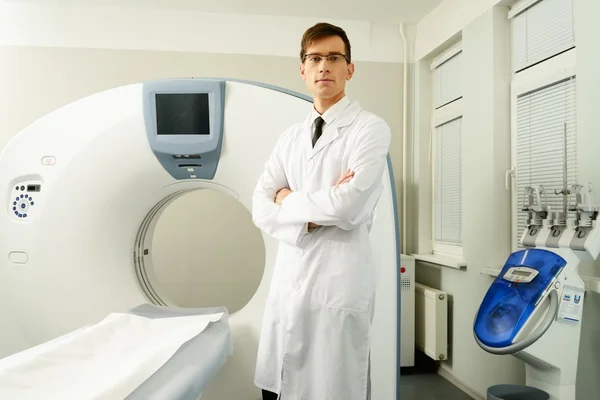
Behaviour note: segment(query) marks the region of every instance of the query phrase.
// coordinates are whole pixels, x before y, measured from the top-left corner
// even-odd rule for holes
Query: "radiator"
[[[447,360],[448,316],[448,310],[447,293],[424,285],[419,283],[415,283],[415,342],[416,348],[423,352],[434,360]]]

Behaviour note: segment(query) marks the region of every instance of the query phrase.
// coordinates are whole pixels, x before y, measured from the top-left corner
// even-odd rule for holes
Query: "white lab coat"
[[[257,387],[280,394],[280,400],[366,400],[368,395],[370,339],[375,293],[375,268],[368,234],[374,210],[382,190],[382,179],[391,138],[390,128],[381,118],[362,109],[356,101],[348,104],[331,124],[327,124],[316,146],[312,148],[312,119],[310,114],[304,122],[290,127],[279,139],[256,186],[253,199],[253,221],[262,231],[280,241],[264,315],[256,366],[255,383]],[[276,192],[284,186],[293,191],[280,206],[274,203]],[[349,168],[355,172],[353,180],[335,189],[335,182]],[[307,233],[307,222],[313,222],[323,226],[312,232]]]

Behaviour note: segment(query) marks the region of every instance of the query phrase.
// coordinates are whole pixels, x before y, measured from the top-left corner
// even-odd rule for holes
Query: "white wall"
[[[437,7],[417,24],[415,51],[415,60],[419,60],[439,50],[446,42],[455,38],[460,34],[462,29],[491,8],[496,5],[504,2],[508,3],[511,1],[493,0],[445,0]]]
[[[486,11],[462,28],[463,88],[463,116],[461,143],[464,226],[463,231],[463,258],[467,263],[466,269],[462,270],[420,262],[417,263],[417,281],[448,292],[450,312],[449,361],[441,363],[442,372],[482,396],[489,386],[499,382],[524,383],[524,367],[516,358],[492,356],[480,349],[473,339],[473,320],[481,300],[492,281],[492,277],[480,274],[482,268],[501,267],[510,251],[510,192],[504,190],[504,172],[510,167],[510,102],[509,83],[511,78],[510,61],[509,23],[506,8],[496,7]],[[417,190],[413,211],[419,217],[413,225],[414,251],[421,254],[431,251],[431,173],[429,153],[432,107],[431,56],[417,61],[416,71],[417,102],[415,120],[415,183]]]
[[[24,5],[12,2],[4,4],[1,27],[5,45],[0,50],[0,149],[16,133],[32,122],[55,109],[90,94],[113,87],[146,80],[182,76],[239,78],[263,82],[306,93],[306,87],[299,74],[299,49],[302,32],[319,19],[250,17],[246,18],[204,14],[196,12],[149,11],[83,6]],[[172,294],[181,283],[179,302],[193,302],[195,306],[225,304],[233,311],[245,303],[254,292],[262,275],[261,264],[265,252],[256,240],[257,230],[251,223],[249,214],[213,196],[208,199],[198,192],[180,199],[167,210],[158,226],[155,249],[160,276]],[[402,52],[398,27],[353,21],[333,21],[347,29],[353,48],[353,57],[356,61],[356,74],[348,86],[348,95],[387,120],[393,131],[391,151],[398,187],[401,179],[402,75]],[[224,254],[213,235],[224,235],[223,227],[231,223],[239,229],[233,243],[239,251]],[[214,210],[217,206],[223,217],[212,215],[209,224],[219,224],[213,231],[198,226],[207,220],[206,208]],[[224,292],[219,290],[228,274],[243,268],[244,274],[236,274]],[[210,259],[198,242],[211,245]],[[215,265],[227,263],[227,269],[215,270]],[[197,259],[205,261],[199,269]]]
[[[199,11],[107,6],[79,5],[73,3],[47,4],[8,1],[4,3],[4,19],[0,21],[0,41],[14,46],[37,46],[164,51],[281,56],[298,58],[301,36],[308,27],[321,20],[317,17],[309,18],[203,13]],[[341,25],[350,37],[353,48],[352,59],[358,61],[389,62],[402,62],[403,50],[397,24],[347,20],[338,20],[328,18],[327,22]]]
[[[501,268],[511,250],[510,209],[510,192],[505,190],[504,173],[510,164],[510,32],[505,8],[496,1],[447,0],[417,25],[415,77],[413,184],[416,188],[412,198],[411,212],[417,217],[411,227],[413,252],[422,253],[431,248],[431,174],[428,157],[432,99],[430,59],[462,37],[464,65],[463,166],[463,201],[465,213],[464,229],[464,257],[468,266],[462,271],[438,265],[417,262],[417,281],[447,291],[450,296],[450,361],[441,363],[443,374],[483,397],[488,386],[503,383],[524,383],[524,364],[513,357],[490,356],[474,343],[472,327],[475,312],[493,278],[482,273],[485,268]],[[598,94],[600,89],[597,73],[600,57],[597,41],[600,31],[597,21],[600,5],[592,0],[574,0],[577,49],[578,169],[580,182],[592,181],[600,194],[600,145],[597,141]],[[600,386],[597,376],[600,366],[600,347],[597,339],[600,332],[600,294],[587,292],[585,302],[577,381],[577,400],[585,400],[598,397]],[[600,265],[588,263],[581,266],[582,275],[600,276]]]

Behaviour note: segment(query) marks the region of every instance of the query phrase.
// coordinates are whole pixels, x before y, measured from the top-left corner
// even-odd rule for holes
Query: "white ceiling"
[[[166,8],[174,10],[189,9],[202,12],[211,13],[244,14],[299,17],[318,18],[326,18],[334,20],[354,20],[363,21],[416,23],[435,8],[443,0],[302,0],[298,1],[292,0],[7,0],[18,2],[28,2],[52,4],[60,4],[65,3],[74,4],[105,5],[144,8]]]

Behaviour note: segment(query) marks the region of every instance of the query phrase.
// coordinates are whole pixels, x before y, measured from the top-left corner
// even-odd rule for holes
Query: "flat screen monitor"
[[[157,135],[210,135],[210,124],[209,93],[164,93],[162,94],[156,94],[156,103]]]

